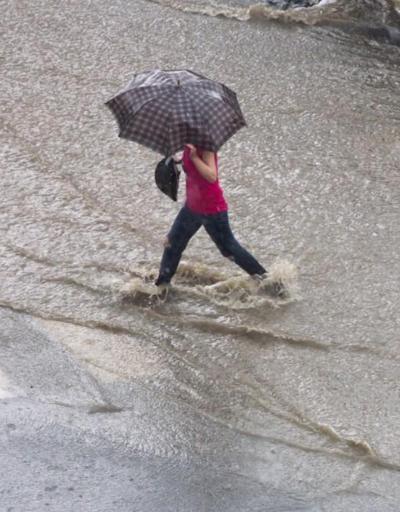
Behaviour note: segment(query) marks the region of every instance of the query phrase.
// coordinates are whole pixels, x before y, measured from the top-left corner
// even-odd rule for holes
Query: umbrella
[[[133,77],[128,86],[105,103],[115,115],[119,128],[119,137],[137,142],[166,156],[170,156],[183,148],[185,144],[191,143],[205,150],[216,152],[235,133],[246,124],[235,93],[226,86],[189,70],[154,70],[141,73]]]

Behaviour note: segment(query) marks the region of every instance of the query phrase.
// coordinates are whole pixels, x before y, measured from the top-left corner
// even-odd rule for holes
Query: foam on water
[[[300,2],[295,2],[288,0],[253,1],[243,0],[236,1],[228,0],[219,1],[213,0],[188,1],[176,0],[148,0],[148,1],[179,10],[185,12],[190,12],[214,17],[218,16],[235,19],[241,21],[249,21],[255,19],[277,20],[285,22],[297,22],[309,25],[314,25],[331,21],[336,22],[350,19],[354,21],[358,19],[366,19],[385,24],[398,20],[398,12],[400,8],[400,0],[315,0]]]
[[[286,260],[278,259],[270,267],[268,277],[262,281],[256,280],[245,274],[230,276],[219,270],[197,262],[192,263],[182,262],[174,279],[173,289],[178,295],[187,296],[208,300],[218,306],[222,306],[232,309],[246,309],[260,307],[267,304],[275,306],[289,303],[299,297],[298,290],[298,273],[295,265]],[[155,273],[154,269],[137,268],[132,270],[136,276],[122,285],[119,291],[119,295],[122,300],[130,300],[140,305],[149,305],[149,301],[163,300],[167,295],[154,284]],[[275,283],[284,285],[286,292],[285,297],[274,297],[270,290]]]

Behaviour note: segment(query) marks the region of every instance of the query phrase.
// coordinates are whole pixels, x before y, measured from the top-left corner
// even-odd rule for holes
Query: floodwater
[[[2,482],[0,496],[1,510],[16,512],[71,511],[249,512],[258,511],[398,511],[400,498],[399,246],[400,153],[399,54],[395,5],[382,1],[327,2],[305,9],[279,9],[270,5],[251,6],[249,1],[117,0],[52,1],[3,2],[1,134],[0,275],[0,386]],[[128,293],[157,272],[164,237],[179,208],[155,188],[153,172],[159,156],[133,143],[118,139],[116,123],[104,104],[135,72],[153,68],[190,68],[227,84],[237,92],[248,125],[223,147],[220,156],[220,176],[230,208],[231,223],[236,236],[266,267],[285,272],[297,268],[298,276],[290,282],[291,298],[280,302],[259,293],[235,265],[222,257],[204,232],[199,233],[187,249],[181,269],[165,301],[132,298]]]

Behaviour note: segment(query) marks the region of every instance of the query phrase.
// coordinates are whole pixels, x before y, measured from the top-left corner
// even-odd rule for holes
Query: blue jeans
[[[200,214],[193,212],[184,206],[178,214],[168,235],[169,245],[165,248],[161,262],[159,275],[155,285],[169,283],[176,271],[182,254],[193,235],[203,226],[222,254],[232,260],[250,275],[266,273],[266,271],[258,262],[247,250],[243,248],[235,238],[230,228],[227,211],[209,215]]]

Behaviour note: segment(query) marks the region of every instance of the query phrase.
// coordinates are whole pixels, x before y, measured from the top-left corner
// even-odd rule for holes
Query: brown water
[[[88,1],[63,3],[44,1],[6,2],[3,11],[1,133],[2,173],[0,299],[4,332],[15,333],[0,345],[0,406],[10,425],[24,426],[25,439],[77,439],[86,447],[108,443],[112,453],[139,453],[178,461],[199,460],[218,474],[219,463],[224,466],[225,484],[213,493],[212,480],[202,490],[211,494],[203,510],[246,510],[379,511],[397,510],[400,497],[399,378],[399,163],[399,49],[361,31],[345,31],[329,26],[273,23],[244,16],[216,16],[209,4],[197,15],[190,2]],[[102,104],[135,72],[152,68],[193,68],[232,87],[237,92],[249,126],[222,148],[219,174],[230,206],[232,226],[237,236],[263,264],[287,272],[294,264],[299,274],[292,286],[292,299],[281,304],[259,293],[234,264],[222,258],[204,232],[195,237],[185,254],[185,262],[166,301],[123,300],[137,278],[156,274],[164,237],[179,208],[156,190],[152,173],[159,156],[132,143],[117,139],[115,122]],[[186,505],[158,503],[158,510],[202,510],[189,499]],[[234,493],[237,474],[244,483],[234,501],[217,501]],[[24,493],[18,510],[26,510],[34,495]],[[41,498],[36,497],[32,510],[44,510]],[[226,9],[248,9],[243,4],[223,4]],[[15,504],[14,489],[4,506]],[[338,3],[323,8],[338,13]],[[294,16],[317,16],[308,10]],[[97,510],[111,510],[99,501]],[[127,503],[114,510],[132,510]]]

